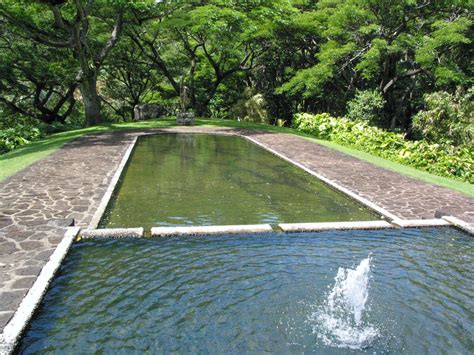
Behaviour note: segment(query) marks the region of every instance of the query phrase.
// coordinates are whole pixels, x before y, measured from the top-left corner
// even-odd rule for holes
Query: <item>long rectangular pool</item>
[[[323,353],[346,353],[354,350],[375,353],[470,353],[474,347],[474,239],[452,228],[338,232],[250,235],[82,241],[75,244],[51,286],[17,350],[22,353]]]
[[[158,134],[139,138],[99,227],[112,228],[168,226],[219,225],[271,223],[322,222],[364,220],[374,220],[380,217],[346,196],[335,191],[311,175],[241,137],[203,134]]]

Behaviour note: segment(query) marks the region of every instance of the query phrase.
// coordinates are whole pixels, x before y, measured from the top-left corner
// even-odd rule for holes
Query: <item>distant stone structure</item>
[[[195,116],[194,112],[190,111],[186,112],[181,112],[177,113],[177,125],[194,125],[195,117]]]
[[[157,118],[163,115],[165,112],[164,108],[162,106],[153,104],[139,104],[134,107],[134,119],[135,121],[148,119]]]

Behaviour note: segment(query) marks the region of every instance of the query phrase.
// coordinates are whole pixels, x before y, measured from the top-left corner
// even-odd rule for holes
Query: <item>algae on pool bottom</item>
[[[241,137],[204,134],[159,134],[139,138],[133,152],[101,222],[100,228],[144,227],[148,229],[155,226],[233,225],[238,224],[324,222],[366,220],[375,220],[379,218],[376,214],[344,195],[332,189],[320,180]]]

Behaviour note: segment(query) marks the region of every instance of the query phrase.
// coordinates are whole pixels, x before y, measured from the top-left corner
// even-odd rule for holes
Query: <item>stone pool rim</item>
[[[0,355],[12,353],[22,336],[24,331],[42,300],[56,274],[80,231],[80,227],[68,227],[62,240],[57,246],[47,263],[45,264],[33,285],[23,299],[13,316],[5,327],[0,337]]]

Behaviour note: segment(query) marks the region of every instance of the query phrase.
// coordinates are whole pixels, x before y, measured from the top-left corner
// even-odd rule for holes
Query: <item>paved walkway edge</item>
[[[398,219],[398,217],[388,211],[365,198],[364,198],[352,191],[342,186],[330,179],[314,171],[276,151],[268,147],[264,144],[259,142],[248,136],[240,135],[250,141],[262,148],[277,156],[286,161],[296,166],[319,179],[332,187],[337,190],[357,201],[363,205],[375,211],[383,216],[389,220]]]
[[[96,229],[106,209],[110,199],[120,178],[121,175],[124,168],[127,163],[139,136],[135,136],[126,151],[112,179],[92,219],[89,225],[89,229]]]
[[[81,229],[77,227],[68,228],[62,240],[58,245],[48,261],[42,269],[37,279],[22,301],[20,305],[12,318],[5,327],[0,339],[0,354],[8,354],[13,351],[21,335],[39,304],[49,285],[54,277],[62,262],[69,250],[75,238]]]

